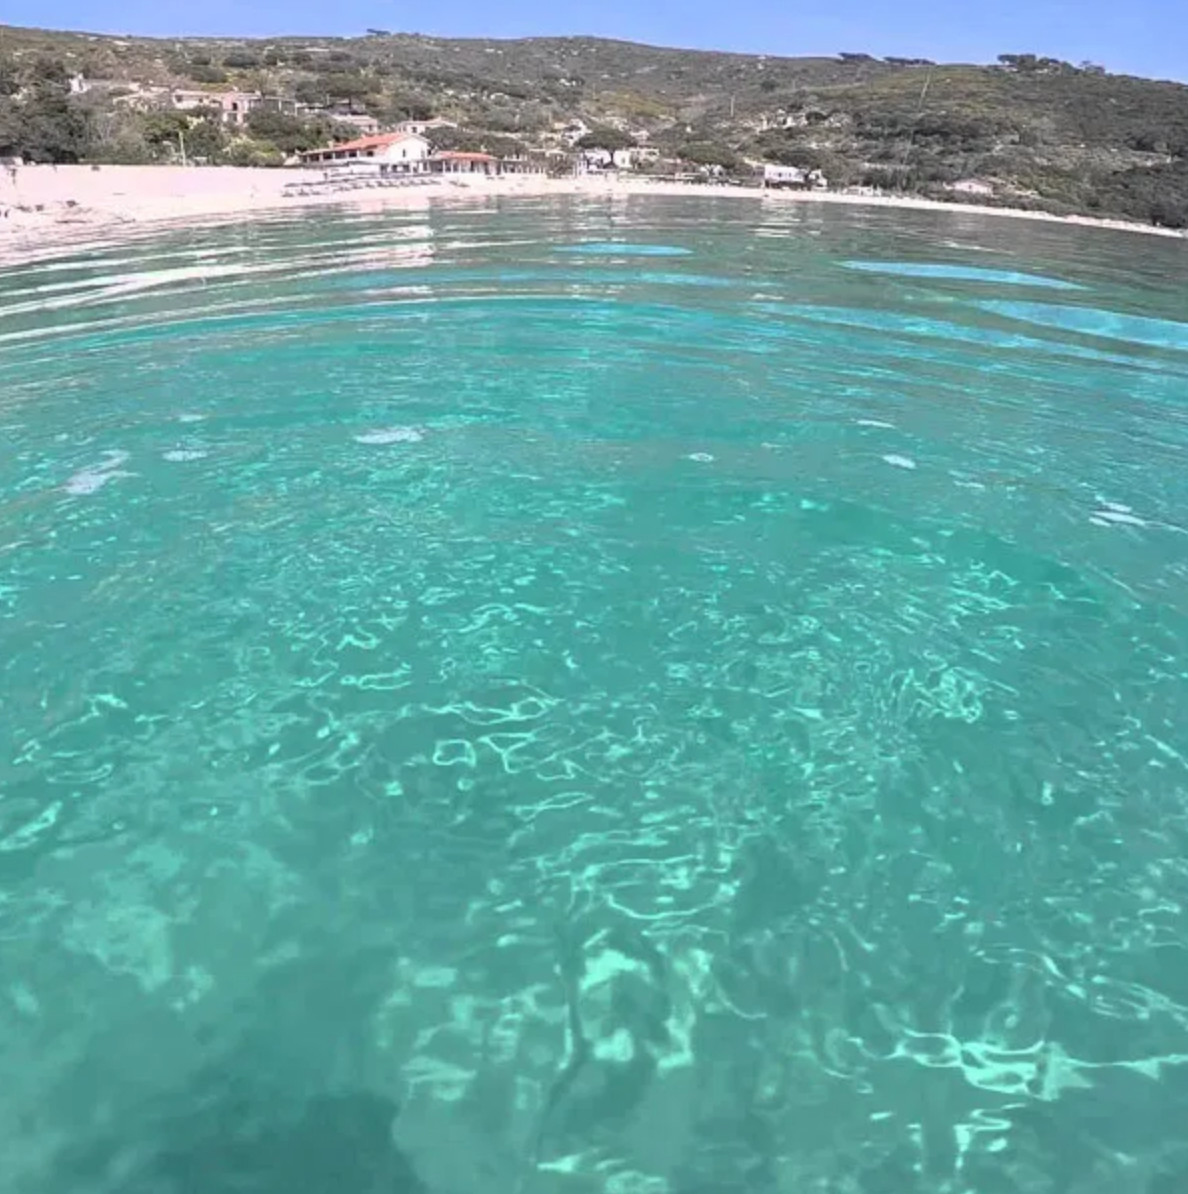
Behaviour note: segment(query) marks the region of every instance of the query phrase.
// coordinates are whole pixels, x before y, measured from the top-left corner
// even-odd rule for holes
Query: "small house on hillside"
[[[350,162],[367,161],[374,163],[380,173],[413,174],[426,172],[431,148],[429,142],[417,134],[391,133],[365,137],[304,152],[300,156],[303,165],[335,166]]]
[[[380,123],[377,118],[365,113],[337,112],[332,110],[326,113],[335,123],[352,127],[362,136],[374,136],[380,132]]]
[[[397,131],[421,136],[431,133],[436,130],[449,129],[454,129],[458,127],[457,123],[440,117],[421,120],[407,120],[399,123],[395,126]]]
[[[219,94],[216,98],[221,111],[222,123],[238,127],[245,124],[249,115],[262,102],[262,96],[257,93],[240,92],[234,91]]]
[[[257,109],[263,109],[292,114],[297,110],[294,101],[278,96],[266,96],[256,92],[233,91],[215,92],[210,91],[175,89],[169,96],[171,106],[178,111],[193,111],[201,109],[211,109],[218,113],[221,123],[235,127],[245,126],[251,112]]]

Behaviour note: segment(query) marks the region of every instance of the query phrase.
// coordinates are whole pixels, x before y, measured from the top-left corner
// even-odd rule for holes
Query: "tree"
[[[18,101],[13,101],[8,120],[16,126],[5,135],[9,153],[18,154],[36,162],[63,163],[78,162],[86,153],[90,143],[88,112],[71,98],[68,72],[62,61],[42,56],[34,61],[27,73],[25,90]]]
[[[353,111],[356,105],[375,93],[376,89],[374,82],[361,74],[346,73],[326,74],[322,81],[323,90],[329,100],[344,103]]]
[[[150,164],[157,158],[143,135],[144,114],[128,108],[99,102],[93,104],[90,112],[91,144],[88,154],[89,160],[117,164],[137,165]]]
[[[1035,54],[998,54],[998,62],[1005,68],[1023,73],[1033,72],[1037,69],[1039,60]]]
[[[202,84],[210,84],[214,85],[223,84],[228,81],[228,76],[225,70],[214,66],[191,63],[186,69],[186,73],[189,79]]]
[[[268,108],[256,108],[248,116],[247,127],[253,139],[268,143],[288,155],[313,148],[328,141],[330,130],[326,121],[310,122]]]
[[[520,126],[518,117],[515,111],[506,107],[485,107],[481,113],[479,119],[482,126],[493,131],[508,134],[517,132]]]
[[[484,152],[486,143],[483,133],[476,130],[465,128],[440,128],[432,130],[431,137],[433,148],[438,151],[465,152]]]
[[[1159,130],[1149,129],[1139,131],[1132,134],[1127,138],[1126,142],[1130,148],[1140,152],[1157,153],[1165,154],[1169,153],[1169,145]]]
[[[593,129],[582,137],[576,143],[575,148],[588,151],[603,150],[611,152],[636,146],[636,140],[628,134],[618,129],[608,126],[601,126]]]
[[[21,153],[33,162],[54,163],[76,163],[85,156],[90,142],[88,124],[84,113],[76,106],[67,102],[51,104],[26,104],[23,120]]]
[[[20,82],[16,64],[14,60],[6,56],[0,58],[0,98],[13,96],[20,90]]]
[[[294,96],[298,103],[314,107],[322,107],[329,103],[329,95],[323,81],[319,79],[303,79],[298,81],[294,89]]]
[[[152,149],[159,152],[167,147],[178,149],[179,139],[190,129],[190,118],[186,112],[162,109],[144,114],[142,126],[142,134],[145,141]]]
[[[543,132],[550,129],[556,117],[555,113],[552,108],[542,103],[532,101],[519,106],[517,110],[517,131],[523,133]]]
[[[219,118],[213,114],[192,119],[188,130],[185,135],[187,153],[190,159],[216,163],[221,160],[226,144],[226,136]]]
[[[1172,229],[1183,229],[1188,228],[1188,200],[1169,199],[1156,199],[1151,205],[1150,212],[1150,219],[1153,224]]]
[[[259,143],[249,140],[236,140],[227,147],[224,157],[227,164],[237,166],[260,167],[273,167],[283,165],[284,155],[277,147],[266,143]]]
[[[484,152],[502,156],[513,156],[522,155],[527,152],[526,146],[516,139],[484,130],[480,131],[460,128],[456,129],[441,128],[433,130],[430,135],[434,149],[438,151]]]
[[[18,156],[22,150],[21,115],[19,105],[9,99],[0,98],[0,157]]]
[[[764,150],[764,157],[778,164],[796,167],[807,171],[821,168],[821,155],[819,151],[809,148],[790,145],[784,146],[772,146]]]
[[[178,156],[184,141],[187,158],[213,162],[220,160],[225,143],[225,136],[217,115],[212,111],[193,110],[188,112],[161,110],[144,114],[141,128],[143,140],[157,160],[171,160]]]
[[[728,171],[737,171],[746,164],[736,151],[727,145],[706,141],[686,143],[677,150],[677,156],[689,163],[706,166],[719,166]]]
[[[34,88],[43,86],[51,88],[65,88],[68,94],[70,73],[62,60],[48,55],[40,55],[34,61],[26,73],[28,85]]]
[[[434,115],[433,107],[423,99],[411,93],[404,91],[392,93],[378,115],[391,124],[406,120],[428,120]]]
[[[327,54],[319,54],[315,56],[310,56],[309,61],[304,63],[307,69],[321,73],[346,73],[358,70],[359,63],[353,54],[340,50],[334,50]],[[290,63],[294,63],[294,58],[290,56]]]

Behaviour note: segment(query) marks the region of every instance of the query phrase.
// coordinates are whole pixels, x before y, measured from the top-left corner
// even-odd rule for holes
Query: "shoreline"
[[[158,166],[23,166],[0,174],[0,264],[7,266],[34,261],[59,251],[86,249],[168,232],[190,224],[224,223],[330,206],[369,210],[418,209],[434,202],[463,202],[503,196],[520,198],[628,196],[731,198],[778,205],[834,204],[1028,220],[1151,235],[1185,241],[1187,233],[1132,221],[1075,215],[1063,216],[1023,209],[941,201],[919,197],[853,194],[844,192],[778,191],[726,185],[650,181],[644,178],[601,178],[589,176],[551,180],[540,176],[473,177],[437,180],[436,184],[289,197],[285,184],[320,181],[322,172],[288,169]]]

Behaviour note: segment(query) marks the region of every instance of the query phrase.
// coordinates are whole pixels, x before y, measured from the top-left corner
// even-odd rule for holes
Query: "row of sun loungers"
[[[366,189],[385,189],[395,187],[438,185],[440,179],[423,176],[401,176],[390,175],[381,176],[333,179],[310,182],[294,182],[286,183],[282,191],[286,197],[324,195]]]

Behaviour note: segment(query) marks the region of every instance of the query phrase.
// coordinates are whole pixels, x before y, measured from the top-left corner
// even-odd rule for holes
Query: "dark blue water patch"
[[[1160,348],[1188,351],[1188,324],[1164,319],[1130,315],[1101,309],[1006,301],[982,301],[979,306],[996,314],[1062,330]]]
[[[627,256],[650,257],[688,256],[692,251],[683,247],[659,244],[604,242],[587,242],[581,244],[561,247],[557,250],[563,253],[593,256]]]
[[[951,264],[933,263],[860,261],[850,260],[841,263],[845,268],[866,272],[906,277],[975,282],[1069,290],[1084,290],[1085,286],[1065,280],[1020,272]]]
[[[945,321],[891,312],[860,309],[796,306],[763,303],[755,305],[758,309],[799,319],[858,327],[890,334],[932,338],[981,345],[994,349],[1020,349],[1132,367],[1160,369],[1158,362],[1006,332],[994,328],[963,325]]]

